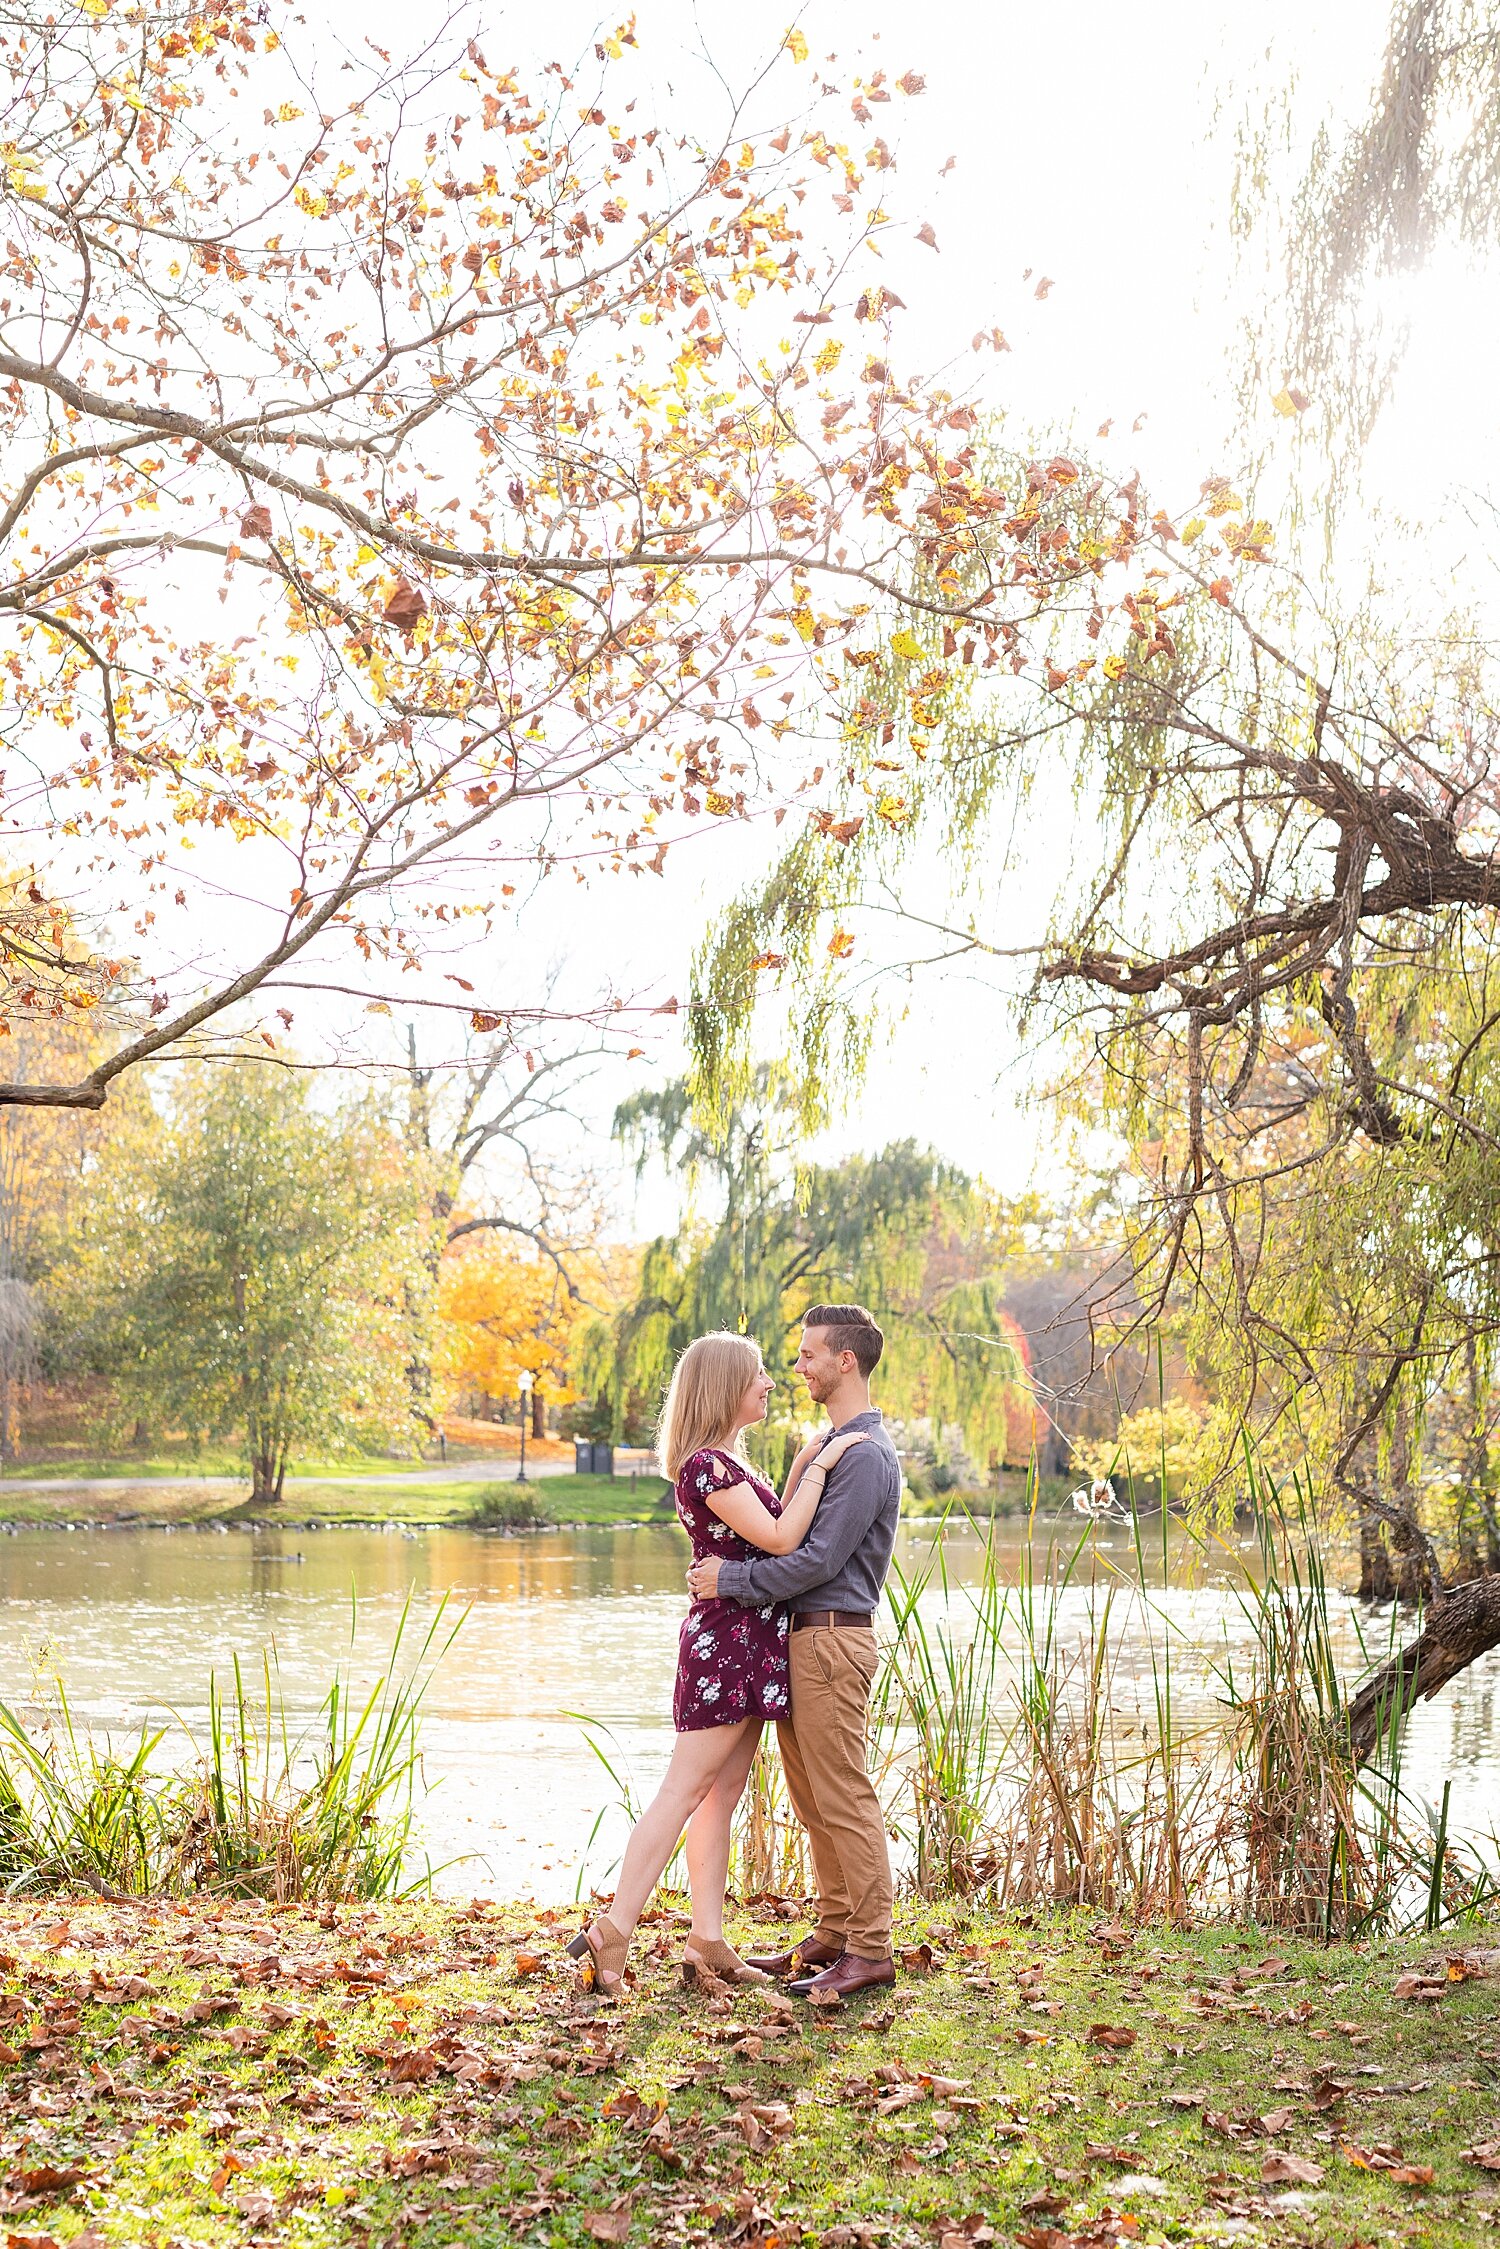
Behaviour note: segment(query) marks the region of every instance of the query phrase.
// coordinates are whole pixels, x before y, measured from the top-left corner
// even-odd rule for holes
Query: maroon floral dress
[[[783,1718],[789,1710],[788,1628],[786,1612],[774,1604],[752,1610],[726,1598],[694,1602],[681,1628],[673,1710],[674,1728],[681,1732],[740,1722],[747,1717]],[[769,1486],[736,1456],[705,1448],[688,1457],[675,1485],[676,1512],[691,1541],[694,1559],[753,1560],[764,1552],[746,1542],[715,1514],[706,1500],[710,1491],[748,1482],[771,1516],[779,1517],[783,1503]]]

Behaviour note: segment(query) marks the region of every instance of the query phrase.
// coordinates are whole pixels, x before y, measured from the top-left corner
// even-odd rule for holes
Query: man
[[[901,1473],[897,1454],[869,1397],[869,1380],[883,1350],[883,1333],[865,1309],[856,1305],[821,1305],[806,1313],[796,1369],[814,1400],[829,1411],[831,1437],[856,1429],[866,1436],[834,1466],[808,1538],[794,1553],[745,1561],[705,1559],[689,1572],[694,1598],[727,1598],[749,1607],[786,1602],[790,1613],[790,1715],[777,1726],[790,1800],[809,1837],[818,1895],[818,1926],[788,1952],[752,1958],[752,1964],[774,1975],[794,1975],[791,1991],[849,1993],[895,1981],[892,1942],[893,1888],[885,1820],[865,1759],[867,1708],[877,1660],[874,1624],[899,1520]]]

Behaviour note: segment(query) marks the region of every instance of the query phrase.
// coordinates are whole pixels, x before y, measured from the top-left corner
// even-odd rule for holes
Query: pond
[[[622,1821],[613,1813],[585,1857],[598,1809],[615,1794],[577,1721],[583,1715],[607,1725],[639,1797],[649,1795],[670,1751],[669,1710],[687,1543],[673,1527],[621,1527],[493,1536],[457,1528],[264,1531],[196,1529],[26,1530],[0,1537],[0,1700],[24,1711],[48,1668],[62,1675],[77,1720],[121,1737],[176,1715],[202,1728],[210,1669],[275,1642],[290,1708],[314,1716],[336,1664],[350,1662],[351,1592],[357,1617],[352,1676],[369,1682],[382,1665],[406,1599],[421,1630],[443,1594],[471,1611],[432,1688],[423,1735],[426,1781],[420,1835],[447,1892],[566,1901],[584,1873],[603,1880],[618,1850]],[[1452,1777],[1454,1824],[1485,1832],[1500,1821],[1500,1650],[1411,1718],[1407,1769],[1430,1798]],[[1214,1690],[1206,1655],[1249,1638],[1233,1587],[1254,1556],[1250,1540],[1225,1546],[1205,1568],[1178,1548],[1153,1596],[1158,1644],[1173,1641],[1177,1705],[1188,1718],[1212,1708]],[[983,1548],[975,1533],[904,1524],[897,1563],[909,1573],[942,1556],[923,1603],[924,1617],[966,1633],[964,1587],[977,1581]],[[1087,1528],[1063,1621],[1077,1630],[1106,1586],[1132,1570],[1128,1532]],[[1140,1689],[1149,1712],[1149,1632],[1137,1603],[1123,1629],[1114,1693],[1118,1708]],[[1020,1521],[996,1526],[1002,1570],[1020,1575],[1027,1527]],[[1354,1665],[1360,1612],[1341,1596],[1337,1617]],[[1362,1629],[1382,1645],[1391,1619],[1366,1612]],[[1077,1524],[1049,1529],[1072,1548]]]

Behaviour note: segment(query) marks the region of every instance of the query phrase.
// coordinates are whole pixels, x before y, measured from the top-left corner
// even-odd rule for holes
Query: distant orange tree
[[[1027,663],[1029,622],[1135,542],[1134,499],[1104,492],[1066,516],[1047,509],[1058,478],[995,480],[967,405],[904,381],[890,354],[895,300],[862,247],[888,229],[890,151],[879,125],[922,89],[915,74],[823,86],[799,34],[713,134],[689,140],[638,120],[633,30],[602,38],[582,77],[551,64],[529,79],[441,32],[409,67],[333,45],[281,0],[137,7],[120,0],[18,0],[0,25],[7,229],[0,418],[9,467],[0,525],[0,655],[10,716],[0,846],[23,880],[0,966],[13,1015],[91,1005],[111,1034],[100,1057],[52,1082],[0,1082],[0,1102],[97,1107],[124,1071],[187,1048],[280,1045],[308,989],[346,986],[375,1006],[467,916],[488,929],[537,870],[659,869],[674,836],[790,807],[836,853],[847,828],[818,806],[817,726],[859,702],[866,663],[897,667],[905,727],[872,817],[894,823],[950,669]],[[450,1005],[484,1031],[525,1010],[512,971],[454,976]],[[947,620],[943,653],[929,658],[901,619]],[[89,955],[69,950],[58,905],[77,908]]]
[[[616,1302],[633,1261],[630,1252],[569,1251],[565,1257],[542,1255],[531,1245],[489,1232],[476,1232],[458,1240],[442,1264],[439,1277],[437,1370],[443,1391],[452,1405],[475,1392],[498,1402],[517,1402],[521,1373],[533,1375],[532,1428],[537,1437],[547,1434],[547,1411],[577,1401],[571,1371],[581,1335],[603,1306]]]

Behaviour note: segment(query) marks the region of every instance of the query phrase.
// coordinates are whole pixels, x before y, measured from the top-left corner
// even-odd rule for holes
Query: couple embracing
[[[868,1389],[884,1340],[868,1311],[854,1305],[821,1305],[805,1314],[796,1371],[832,1425],[797,1455],[780,1498],[737,1451],[743,1430],[764,1420],[773,1386],[754,1341],[727,1332],[700,1337],[685,1349],[672,1376],[658,1434],[658,1455],[675,1485],[677,1513],[692,1542],[691,1607],[682,1627],[673,1712],[677,1741],[661,1788],[631,1832],[612,1904],[568,1946],[602,1993],[621,1992],[635,1923],[684,1835],[692,1908],[683,1972],[745,1983],[789,1977],[793,1993],[847,1994],[893,1981],[891,1872],[884,1816],[866,1764],[866,1713],[876,1666],[875,1618],[899,1519],[901,1471]],[[788,1795],[809,1839],[817,1891],[817,1927],[787,1951],[741,1959],[724,1939],[723,1919],[732,1819],[768,1718],[776,1723]]]

